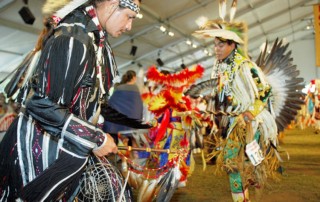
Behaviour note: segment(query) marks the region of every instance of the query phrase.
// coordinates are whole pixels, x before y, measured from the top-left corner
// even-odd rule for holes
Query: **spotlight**
[[[167,31],[166,30],[166,26],[165,28],[162,24],[160,27],[160,30],[163,32]]]
[[[135,56],[136,54],[137,48],[139,47],[132,45],[130,53],[130,55]]]
[[[169,33],[168,31],[168,35],[172,37],[174,36],[174,32],[170,31]]]
[[[139,19],[142,19],[143,18],[143,14],[139,13],[135,16]]]
[[[25,6],[23,7],[19,10],[19,13],[25,23],[28,24],[32,25],[34,23],[35,19],[34,15],[32,13],[28,7]]]
[[[187,68],[185,67],[187,66],[183,63],[179,66],[183,69]]]
[[[159,58],[156,60],[159,66],[163,66],[164,65],[163,61]]]

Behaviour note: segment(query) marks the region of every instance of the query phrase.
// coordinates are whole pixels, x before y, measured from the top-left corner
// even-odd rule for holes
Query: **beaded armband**
[[[107,139],[103,131],[90,124],[90,123],[80,119],[72,115],[70,115],[64,126],[61,134],[62,148],[63,148],[77,155],[83,156],[87,156],[94,148],[98,147],[104,143]]]

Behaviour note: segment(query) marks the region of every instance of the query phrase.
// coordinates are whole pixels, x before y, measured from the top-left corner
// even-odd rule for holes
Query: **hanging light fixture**
[[[160,57],[161,53],[161,50],[159,50],[158,53],[158,57],[156,61],[159,66],[161,67],[165,64],[164,63],[161,59]]]
[[[134,40],[132,38],[131,42],[132,46],[131,45],[130,55],[135,56],[138,48],[137,46],[133,45],[134,44]]]
[[[28,6],[28,0],[23,0],[23,1],[25,5],[25,6],[22,7],[19,11],[19,13],[25,23],[28,24],[33,25],[34,22],[36,18],[35,17],[31,11]]]

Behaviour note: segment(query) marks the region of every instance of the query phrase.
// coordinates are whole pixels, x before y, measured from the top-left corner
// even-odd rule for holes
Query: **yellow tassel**
[[[203,151],[202,149],[201,154],[203,165],[203,171],[207,170],[206,169],[206,161],[204,155],[204,149]]]
[[[193,172],[195,168],[195,161],[193,155],[193,153],[191,153],[190,162],[189,174],[191,175]]]

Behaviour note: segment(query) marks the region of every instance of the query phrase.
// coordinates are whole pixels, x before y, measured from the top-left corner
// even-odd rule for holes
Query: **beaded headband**
[[[131,0],[120,0],[119,5],[121,7],[129,8],[131,10],[137,13],[139,13],[140,9],[138,5]]]
[[[58,0],[60,1],[54,0],[47,0],[42,9],[42,13],[46,16],[55,16],[58,20],[62,19],[71,12],[78,7],[88,2],[88,0]],[[139,13],[140,9],[138,5],[131,0],[119,0],[119,7],[126,8],[128,8],[133,11],[137,13]]]

